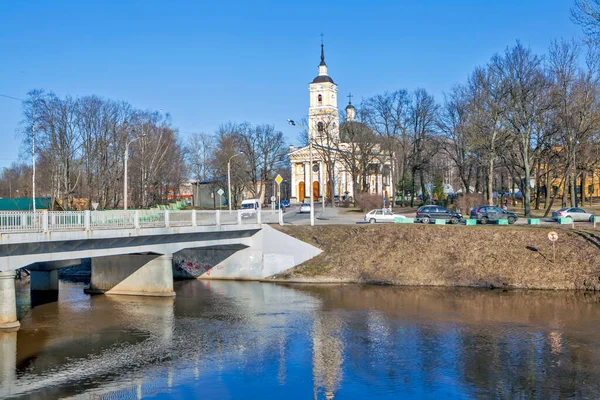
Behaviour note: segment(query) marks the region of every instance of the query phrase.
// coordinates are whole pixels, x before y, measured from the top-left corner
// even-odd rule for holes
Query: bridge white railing
[[[154,228],[204,226],[239,225],[270,223],[284,224],[281,210],[237,210],[233,211],[177,210],[113,210],[111,211],[68,211],[64,212],[46,211],[39,212],[25,211],[0,211],[0,234],[9,233],[52,232],[61,231]]]

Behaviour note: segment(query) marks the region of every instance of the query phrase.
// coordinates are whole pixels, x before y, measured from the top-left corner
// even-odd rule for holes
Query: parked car
[[[310,203],[302,203],[300,206],[299,213],[308,213],[312,210],[311,209]]]
[[[290,207],[290,203],[289,200],[281,200],[281,203],[275,202],[275,209],[279,209],[281,204],[281,208],[285,211],[285,207],[286,208]]]
[[[378,209],[368,212],[365,216],[363,221],[373,223],[388,222],[394,222],[394,218],[397,217],[406,218],[403,216],[394,214],[393,212],[388,209]]]
[[[470,217],[473,219],[475,219],[482,224],[486,224],[488,222],[497,221],[501,219],[507,219],[509,224],[514,224],[518,219],[517,214],[507,211],[495,206],[476,206],[471,210]]]
[[[453,224],[459,223],[463,218],[462,214],[456,212],[450,211],[444,207],[438,206],[423,206],[416,210],[416,220],[423,223],[427,224],[436,219],[443,219],[448,221]]]
[[[574,207],[569,208],[562,208],[553,212],[551,217],[555,220],[558,220],[558,218],[572,218],[573,221],[586,221],[593,222],[594,214],[587,212],[580,208]]]
[[[242,218],[249,218],[253,217],[259,212],[261,207],[260,204],[259,200],[255,199],[246,199],[248,200],[243,200],[240,207],[242,211]]]

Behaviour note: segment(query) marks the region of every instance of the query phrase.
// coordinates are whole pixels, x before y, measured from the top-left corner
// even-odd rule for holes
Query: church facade
[[[311,194],[316,202],[323,199],[331,200],[337,195],[340,199],[353,196],[358,192],[376,194],[382,196],[382,205],[389,203],[394,194],[392,182],[391,160],[380,152],[368,160],[368,173],[360,180],[352,176],[352,163],[358,163],[357,157],[341,157],[355,148],[344,141],[344,134],[340,135],[340,130],[344,130],[344,124],[355,123],[355,110],[350,101],[346,109],[346,120],[341,126],[337,103],[338,93],[337,86],[329,75],[325,61],[323,44],[321,44],[321,60],[318,74],[309,85],[308,127],[302,127],[307,133],[308,145],[297,149],[290,147],[289,159],[291,164],[291,202],[299,203],[310,200]]]

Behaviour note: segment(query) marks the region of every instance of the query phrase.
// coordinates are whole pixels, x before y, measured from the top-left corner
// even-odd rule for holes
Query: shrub
[[[382,208],[382,199],[381,195],[364,193],[361,193],[356,195],[355,202],[356,206],[360,208],[362,211],[367,212],[374,209]]]

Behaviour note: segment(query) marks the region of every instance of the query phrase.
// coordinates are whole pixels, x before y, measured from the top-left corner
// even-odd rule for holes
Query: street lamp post
[[[293,126],[298,126],[302,129],[307,133],[309,149],[309,162],[310,166],[309,171],[309,178],[310,182],[309,186],[310,206],[310,225],[314,227],[314,210],[313,187],[313,162],[312,143],[309,132],[304,126],[296,124],[295,120],[287,119],[288,123]]]
[[[124,157],[124,210],[128,210],[128,151],[129,145],[139,139],[139,137],[136,137],[126,143],[126,145]],[[141,137],[145,137],[144,133]]]
[[[230,157],[227,164],[227,174],[228,194],[228,204],[230,213],[232,211],[231,200],[231,190],[230,165],[231,161],[234,157],[245,154],[243,152],[239,152]]]

